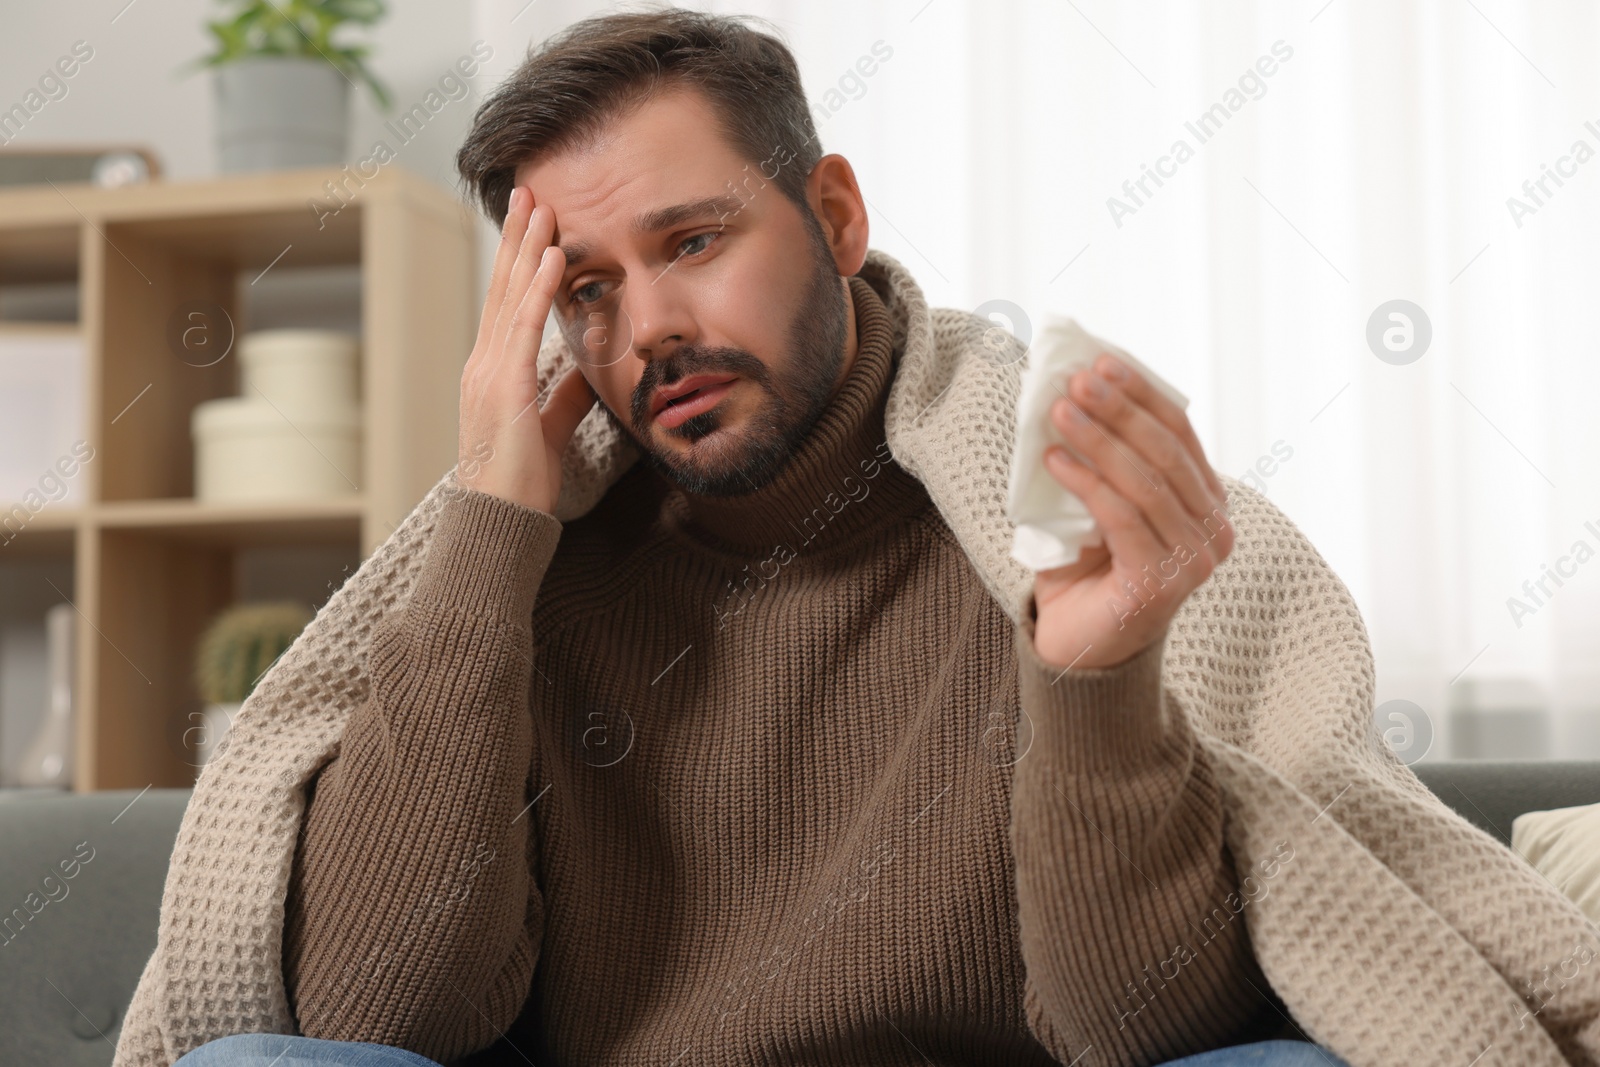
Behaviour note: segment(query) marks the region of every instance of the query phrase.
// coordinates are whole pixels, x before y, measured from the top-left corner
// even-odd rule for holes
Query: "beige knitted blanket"
[[[1257,872],[1238,904],[1263,971],[1305,1032],[1356,1067],[1552,1067],[1600,1064],[1600,930],[1519,857],[1450,811],[1395,757],[1371,727],[1375,677],[1368,635],[1348,590],[1302,533],[1265,496],[1225,475],[1237,540],[1232,554],[1182,606],[1169,630],[1162,680],[1197,727],[1226,797],[1228,842],[1240,873]],[[295,1032],[280,968],[285,896],[308,780],[336,754],[343,723],[368,691],[363,664],[375,622],[404,606],[443,500],[459,487],[450,471],[334,595],[246,701],[230,733],[199,779],[178,833],[161,903],[158,945],[142,974],[119,1037],[114,1067],[161,1067],[208,1040],[236,1032]],[[930,308],[905,267],[874,249],[861,273],[885,299],[903,349],[886,405],[886,438],[896,460],[923,483],[993,596],[1015,621],[1028,602],[1032,575],[1011,559],[1005,500],[1023,347],[968,311]],[[639,455],[596,409],[587,416],[569,449],[557,515],[565,521],[586,513]],[[572,364],[558,334],[538,355],[542,386]]]

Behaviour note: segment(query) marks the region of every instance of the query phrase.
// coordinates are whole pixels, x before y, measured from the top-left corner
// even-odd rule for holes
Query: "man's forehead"
[[[678,228],[706,224],[728,225],[732,218],[757,207],[741,221],[748,223],[761,213],[752,193],[767,183],[754,168],[746,167],[731,150],[716,156],[679,143],[674,151],[662,143],[661,151],[638,154],[603,149],[585,154],[570,170],[562,166],[568,161],[558,157],[518,166],[517,184],[528,184],[537,170],[542,181],[532,184],[536,203],[549,203],[556,211],[556,240],[565,255],[567,273],[575,272],[598,253],[600,242],[614,238],[627,242],[666,233]]]
[[[679,175],[692,176],[711,170],[728,180],[737,179],[742,163],[738,149],[725,136],[714,107],[702,92],[688,85],[662,90],[574,142],[524,162],[515,169],[515,184],[530,185],[537,171],[546,186],[562,186],[559,176],[573,176],[567,184],[584,191],[606,185],[639,184],[642,177]]]

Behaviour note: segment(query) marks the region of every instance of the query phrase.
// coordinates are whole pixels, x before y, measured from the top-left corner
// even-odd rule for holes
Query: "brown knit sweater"
[[[882,411],[898,356],[887,311],[868,283],[851,278],[859,351],[832,405],[778,478],[756,494],[722,500],[688,496],[638,462],[591,512],[574,522],[467,489],[448,501],[406,610],[384,618],[371,643],[369,699],[348,720],[338,754],[315,778],[286,904],[284,980],[302,1034],[398,1045],[448,1064],[1147,1064],[1267,1035],[1280,1007],[1252,957],[1214,777],[1184,713],[1159,678],[1164,641],[1115,668],[1064,672],[1036,656],[1031,616],[1015,626],[986,591],[920,483],[888,457]]]

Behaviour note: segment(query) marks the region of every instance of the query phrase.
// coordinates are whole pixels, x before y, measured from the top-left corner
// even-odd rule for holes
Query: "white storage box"
[[[241,397],[268,400],[286,413],[321,408],[344,408],[358,404],[358,342],[354,336],[336,331],[305,329],[275,329],[249,332],[240,339]]]
[[[234,502],[338,497],[358,492],[362,485],[361,412],[355,405],[281,411],[255,396],[217,398],[197,404],[190,417],[195,450],[195,499]]]

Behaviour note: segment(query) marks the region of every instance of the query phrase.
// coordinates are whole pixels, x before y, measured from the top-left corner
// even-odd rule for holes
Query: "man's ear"
[[[807,199],[822,228],[841,277],[850,277],[859,272],[867,254],[869,230],[865,204],[852,167],[846,158],[835,152],[822,157],[813,168],[807,179]]]

